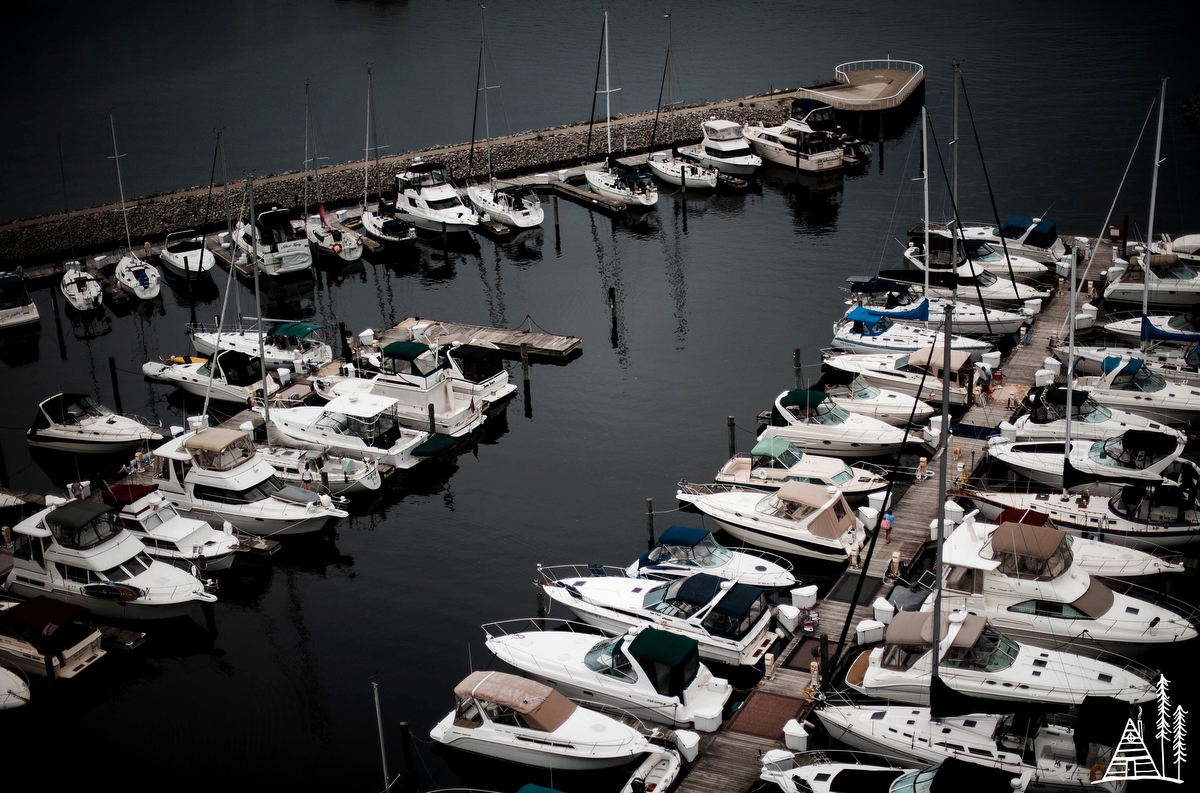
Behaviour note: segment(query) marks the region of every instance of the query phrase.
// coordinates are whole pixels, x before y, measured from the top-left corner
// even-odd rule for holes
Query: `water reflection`
[[[758,175],[761,182],[783,196],[794,218],[794,224],[799,230],[826,234],[835,233],[843,195],[845,173],[841,170],[822,174],[813,174],[773,165],[763,165]]]
[[[0,362],[12,367],[17,367],[37,362],[40,357],[40,339],[42,328],[40,320],[0,331]]]
[[[78,312],[73,309],[67,309],[67,315],[75,338],[82,341],[93,340],[111,333],[113,329],[112,319],[107,310],[102,305],[100,308],[85,312]]]

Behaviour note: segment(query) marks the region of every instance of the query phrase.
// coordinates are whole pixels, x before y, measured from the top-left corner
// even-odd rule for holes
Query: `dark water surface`
[[[147,643],[132,655],[113,653],[82,677],[43,689],[32,706],[2,715],[8,751],[55,768],[54,786],[99,778],[122,787],[376,789],[381,786],[370,677],[379,681],[393,773],[400,767],[397,720],[408,719],[420,740],[452,704],[451,688],[471,668],[489,663],[479,624],[534,613],[536,563],[629,563],[644,548],[645,498],[670,511],[677,480],[708,481],[726,457],[725,416],[737,416],[740,450],[750,449],[756,414],[793,381],[791,348],[813,366],[842,307],[845,277],[898,265],[905,229],[920,219],[919,130],[910,114],[893,125],[866,172],[814,179],[772,170],[744,197],[663,194],[655,214],[616,221],[560,200],[561,226],[504,246],[486,240],[447,254],[434,242],[394,261],[364,264],[265,296],[272,315],[378,328],[412,315],[514,328],[529,315],[542,329],[583,337],[583,355],[565,366],[534,366],[528,415],[520,395],[473,449],[422,468],[318,537],[292,540],[271,560],[240,562],[220,579],[219,604],[170,625],[146,625]],[[207,182],[214,127],[225,127],[235,167],[267,172],[299,166],[303,150],[303,81],[313,80],[323,152],[336,162],[361,154],[366,61],[374,62],[381,124],[394,151],[466,139],[470,133],[479,10],[471,3],[330,3],[248,4],[221,2],[198,8],[103,10],[82,3],[57,16],[55,38],[12,40],[14,112],[1,123],[0,218],[56,211],[61,204],[55,136],[61,134],[74,206],[116,199],[105,113],[116,112],[129,195]],[[1178,10],[1140,17],[1113,3],[1067,9],[1037,4],[751,3],[692,3],[673,16],[680,89],[688,101],[736,96],[827,76],[838,61],[887,54],[926,64],[928,103],[940,142],[949,137],[949,61],[960,58],[1002,215],[1046,215],[1069,234],[1097,234],[1162,73],[1171,77],[1156,229],[1199,232],[1197,136],[1183,127],[1178,104],[1197,84],[1196,61]],[[0,441],[11,486],[41,492],[77,476],[73,457],[30,456],[22,434],[38,400],[60,390],[91,391],[112,405],[107,358],[115,357],[124,409],[178,425],[189,406],[139,376],[142,361],[186,352],[187,299],[166,289],[161,302],[90,328],[73,321],[45,286],[34,293],[42,318],[39,329],[0,338],[5,387],[0,394]],[[489,4],[489,29],[513,131],[586,117],[600,27],[599,4]],[[663,4],[614,3],[611,10],[614,75],[622,112],[654,106],[665,47]],[[424,788],[461,780],[506,791],[550,777],[421,746],[416,770]],[[962,181],[966,217],[991,216],[964,105]],[[1117,209],[1145,228],[1153,125]],[[562,790],[617,789],[611,778],[557,776]],[[199,302],[202,319],[220,311],[215,289]],[[936,216],[947,212],[940,172],[934,172]],[[617,292],[618,323],[614,344],[606,294]],[[1191,695],[1181,666],[1176,677],[1185,707]],[[658,527],[699,518],[664,513]]]

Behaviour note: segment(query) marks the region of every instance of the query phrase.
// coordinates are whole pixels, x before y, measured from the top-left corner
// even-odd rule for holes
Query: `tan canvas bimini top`
[[[885,638],[886,644],[916,646],[928,646],[932,644],[933,616],[932,612],[901,611],[894,615],[887,628]],[[948,620],[942,616],[940,636],[945,637],[949,625]]]
[[[791,481],[783,484],[776,493],[780,500],[796,502],[810,506],[817,507],[823,506],[831,497],[825,486]]]
[[[943,347],[926,347],[913,352],[909,357],[909,363],[918,366],[931,367],[933,372],[942,372],[945,352]],[[970,361],[971,354],[967,351],[951,350],[951,367],[953,371],[958,371]],[[932,357],[932,367],[930,363]]]
[[[1007,522],[1000,525],[991,536],[992,551],[997,554],[1013,554],[1041,559],[1049,559],[1060,546],[1065,536],[1065,532],[1044,526],[1040,527],[1012,522]]]
[[[469,697],[503,706],[521,714],[528,726],[534,729],[546,732],[552,732],[565,723],[575,710],[577,706],[557,691],[534,681],[506,673],[476,671],[455,686],[454,694],[459,697]]]
[[[183,444],[184,448],[190,449],[219,452],[240,438],[246,436],[245,432],[221,428],[208,428],[198,432],[191,437],[185,440]]]

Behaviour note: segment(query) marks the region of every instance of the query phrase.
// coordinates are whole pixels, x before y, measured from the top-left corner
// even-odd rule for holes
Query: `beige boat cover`
[[[925,347],[910,354],[909,363],[918,366],[930,367],[933,372],[938,373],[942,372],[945,352],[943,347]],[[960,371],[970,360],[971,355],[968,351],[957,350],[951,350],[951,365],[952,371]],[[932,357],[932,367],[930,363]]]
[[[457,697],[468,697],[506,707],[522,715],[529,728],[552,733],[571,716],[577,706],[557,691],[534,681],[506,673],[477,671],[468,676],[454,688]]]
[[[816,484],[791,481],[783,483],[776,493],[781,500],[795,502],[814,507],[820,507],[829,501],[831,497],[826,486]]]
[[[219,452],[240,438],[246,436],[246,432],[221,428],[208,428],[200,431],[184,441],[183,448],[190,449]]]
[[[1012,554],[1045,560],[1050,558],[1060,546],[1065,535],[1062,531],[1045,526],[1041,527],[1012,522],[1005,522],[996,529],[991,538],[992,549],[995,554]]]

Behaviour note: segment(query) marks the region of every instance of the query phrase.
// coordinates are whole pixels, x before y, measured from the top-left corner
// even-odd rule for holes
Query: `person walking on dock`
[[[891,542],[890,536],[894,520],[893,514],[889,510],[884,516],[879,527],[884,531],[886,544],[890,544]]]
[[[303,487],[307,490],[312,490],[313,480],[314,478],[312,469],[310,463],[306,462],[302,475]]]

